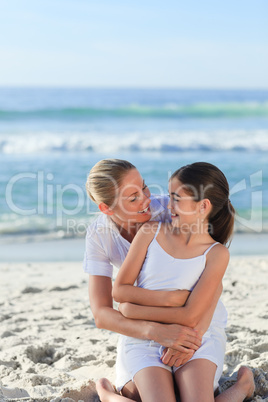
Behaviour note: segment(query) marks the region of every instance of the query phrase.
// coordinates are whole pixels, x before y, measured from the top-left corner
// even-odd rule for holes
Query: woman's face
[[[145,184],[143,179],[137,169],[132,169],[127,172],[120,186],[117,190],[117,201],[115,206],[110,209],[113,211],[113,217],[122,222],[143,223],[149,220],[151,216],[151,213],[149,205],[151,201],[149,197],[150,197],[150,192],[148,188]]]

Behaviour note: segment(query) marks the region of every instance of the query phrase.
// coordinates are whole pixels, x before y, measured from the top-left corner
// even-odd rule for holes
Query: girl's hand
[[[184,306],[187,300],[191,293],[190,291],[186,290],[177,290],[173,291],[167,291],[167,304],[165,304],[165,306],[172,307],[180,307]]]
[[[131,309],[132,303],[124,302],[125,303],[121,303],[118,305],[118,309],[123,316],[127,318],[129,318],[129,315],[131,315]]]
[[[137,308],[139,310],[144,306],[142,306],[127,302],[125,302],[119,304],[118,308],[120,312],[125,318],[136,319],[135,314],[137,312]],[[137,319],[139,319],[138,317]]]

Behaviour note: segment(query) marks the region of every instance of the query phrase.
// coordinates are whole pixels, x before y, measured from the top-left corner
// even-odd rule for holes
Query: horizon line
[[[114,86],[106,85],[108,86],[74,85],[44,85],[40,84],[36,85],[30,84],[28,85],[20,84],[4,85],[0,84],[0,89],[82,89],[111,90],[194,90],[212,90],[239,91],[267,91],[268,87],[223,87],[195,86],[197,87],[189,86],[128,86]]]

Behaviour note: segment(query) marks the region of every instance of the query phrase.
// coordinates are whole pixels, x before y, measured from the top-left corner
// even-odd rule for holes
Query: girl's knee
[[[181,401],[184,402],[214,402],[214,391],[213,387],[216,368],[216,365],[213,363],[204,359],[198,359],[188,363],[183,367],[177,370],[175,374],[175,380],[179,389]]]
[[[176,402],[173,379],[171,372],[163,368],[157,367],[148,367],[148,368],[141,370],[135,375],[134,379],[136,383],[140,393],[142,400],[146,400],[146,402],[161,402],[165,401],[172,402]]]

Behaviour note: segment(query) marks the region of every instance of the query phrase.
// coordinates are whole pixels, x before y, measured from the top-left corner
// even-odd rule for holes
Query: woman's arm
[[[166,347],[171,347],[187,354],[188,348],[195,350],[197,350],[201,344],[201,340],[197,332],[191,328],[175,324],[173,325],[165,325],[154,322],[150,322],[143,320],[136,321],[131,319],[126,318],[116,310],[113,309],[112,290],[112,283],[111,278],[103,276],[99,276],[89,275],[89,295],[91,308],[97,327],[105,329],[126,335],[142,339],[146,339],[153,340]]]
[[[198,282],[187,301],[184,307],[176,307],[170,308],[162,307],[144,307],[128,303],[124,303],[120,307],[120,312],[126,317],[138,319],[144,319],[166,323],[177,323],[195,328],[198,324],[206,312],[210,309],[221,282],[229,261],[229,252],[227,248],[222,245],[216,245],[210,252],[207,257],[207,262],[206,267],[201,276]]]
[[[124,317],[117,311],[113,309],[112,290],[112,281],[110,277],[90,275],[89,278],[89,293],[90,305],[95,321],[97,327],[100,328],[105,329],[126,335],[138,337],[144,339],[148,338],[148,333],[150,326],[145,321],[141,321],[140,326],[134,325],[135,321]],[[134,333],[136,335],[130,335]]]

